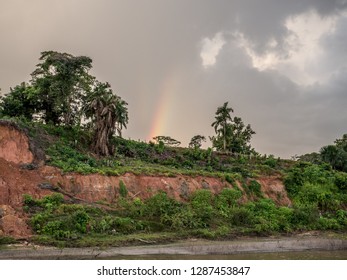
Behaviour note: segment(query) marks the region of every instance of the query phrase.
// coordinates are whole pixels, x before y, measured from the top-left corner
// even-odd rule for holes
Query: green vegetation
[[[193,136],[188,146],[190,148],[196,149],[200,149],[202,145],[202,142],[206,142],[206,137],[201,135],[196,135],[194,136]]]
[[[0,236],[0,249],[2,245],[4,245],[16,243],[19,242],[16,239],[10,236]]]
[[[33,229],[39,236],[35,240],[43,243],[64,246],[94,246],[117,245],[136,242],[136,238],[142,242],[158,240],[164,241],[186,237],[225,238],[237,235],[254,234],[261,235],[290,233],[307,230],[347,230],[347,193],[336,185],[336,179],[340,174],[309,164],[298,164],[289,171],[286,180],[286,186],[294,204],[288,207],[278,206],[270,199],[264,199],[259,192],[259,184],[253,180],[248,183],[248,190],[257,197],[251,202],[241,203],[242,192],[237,189],[226,188],[214,196],[209,190],[198,190],[188,197],[187,202],[179,202],[167,196],[166,192],[159,192],[146,200],[128,198],[125,184],[120,182],[120,198],[117,203],[105,206],[97,206],[74,204],[64,200],[62,195],[56,194],[36,200],[26,194],[24,198],[24,210],[31,216],[30,223]],[[295,180],[298,168],[302,174],[299,181]]]
[[[214,196],[209,190],[202,189],[184,197],[185,202],[177,202],[162,191],[145,200],[130,197],[125,183],[121,180],[118,187],[119,199],[116,204],[108,205],[104,202],[97,204],[73,204],[58,193],[38,200],[24,194],[24,209],[30,217],[30,224],[37,236],[33,239],[40,243],[61,246],[105,246],[140,242],[166,241],[184,237],[225,238],[237,235],[254,234],[261,235],[289,233],[308,230],[347,230],[347,145],[347,133],[333,145],[325,146],[317,153],[307,154],[294,161],[258,154],[250,145],[251,136],[256,133],[238,117],[232,117],[233,110],[226,102],[217,109],[212,125],[217,135],[210,137],[212,147],[201,149],[202,143],[206,141],[205,136],[197,135],[192,138],[187,149],[179,147],[180,142],[168,136],[157,136],[150,143],[122,139],[122,129],[127,127],[129,117],[126,102],[113,92],[109,84],[100,82],[88,73],[92,66],[92,60],[84,56],[75,57],[69,54],[49,51],[43,53],[29,83],[21,83],[0,99],[0,116],[13,121],[27,132],[37,148],[43,150],[47,156],[46,164],[58,167],[65,172],[75,172],[83,174],[98,173],[104,175],[120,175],[126,173],[173,176],[180,175],[218,177],[224,181],[226,188]],[[284,178],[285,186],[293,204],[285,206],[277,206],[274,201],[264,198],[257,176],[272,175]],[[0,244],[13,242],[6,237],[1,237]]]
[[[225,102],[223,106],[219,107],[216,112],[215,120],[212,124],[213,129],[214,128],[217,135],[210,138],[214,147],[219,151],[229,152],[233,153],[246,155],[251,154],[255,154],[255,151],[251,147],[249,143],[253,134],[255,134],[250,125],[245,126],[241,118],[235,116],[233,119],[230,114],[230,113],[234,112],[232,108],[228,106],[228,102]]]
[[[33,120],[56,126],[69,127],[75,126],[93,132],[93,140],[90,146],[92,151],[98,155],[105,156],[113,155],[114,147],[110,143],[111,139],[116,131],[121,137],[121,130],[128,124],[128,118],[127,103],[123,100],[118,95],[114,94],[108,83],[102,83],[96,80],[96,78],[90,75],[89,71],[92,67],[92,59],[85,56],[80,56],[76,57],[70,54],[51,51],[45,51],[41,53],[40,62],[37,67],[31,75],[32,79],[29,84],[23,83],[19,86],[17,86],[4,96],[0,98],[0,116],[4,116],[24,118],[29,121]]]

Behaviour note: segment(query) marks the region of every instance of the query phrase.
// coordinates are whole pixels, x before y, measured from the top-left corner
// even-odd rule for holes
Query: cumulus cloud
[[[206,68],[213,66],[216,62],[216,58],[225,43],[225,41],[221,32],[218,32],[212,39],[206,38],[205,37],[202,41],[202,48],[200,54],[200,56],[202,60],[202,65]]]

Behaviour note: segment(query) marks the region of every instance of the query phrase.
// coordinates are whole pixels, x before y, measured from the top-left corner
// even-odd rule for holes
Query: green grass
[[[156,144],[130,140],[114,137],[111,141],[115,148],[115,155],[107,158],[100,158],[94,155],[90,150],[92,139],[92,132],[82,127],[64,127],[48,125],[34,122],[28,122],[24,120],[14,120],[19,126],[28,131],[29,135],[37,145],[43,149],[48,157],[47,164],[58,167],[65,172],[75,172],[83,174],[87,174],[98,173],[104,175],[120,175],[129,172],[136,174],[172,176],[180,175],[197,176],[204,176],[225,178],[225,174],[229,174],[231,177],[246,178],[256,177],[264,174],[270,175],[281,174],[288,164],[288,162],[271,157],[261,156],[255,156],[250,159],[245,157],[237,158],[222,153],[214,152],[210,149],[205,150],[184,148],[162,147]]]

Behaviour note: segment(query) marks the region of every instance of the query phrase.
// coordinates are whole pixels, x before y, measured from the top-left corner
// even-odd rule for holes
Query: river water
[[[309,251],[286,252],[264,253],[243,253],[224,255],[158,255],[147,255],[125,256],[117,256],[106,258],[112,260],[112,259],[143,260],[347,260],[347,250],[323,251],[318,251],[313,250]]]

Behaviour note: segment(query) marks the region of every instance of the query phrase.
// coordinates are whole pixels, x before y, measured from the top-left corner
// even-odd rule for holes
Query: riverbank
[[[196,239],[192,239],[164,245],[153,245],[122,247],[98,248],[61,248],[49,247],[27,244],[8,245],[0,250],[0,259],[84,259],[114,259],[131,258],[135,256],[146,256],[142,258],[152,258],[159,259],[158,255],[165,259],[165,256],[175,256],[175,259],[185,259],[196,256],[206,256],[207,260],[212,255],[235,255],[245,253],[263,253],[307,251],[335,251],[340,250],[347,251],[347,239],[342,237],[312,236],[299,235],[292,237],[256,238],[243,238],[235,240],[225,241],[209,241]]]

